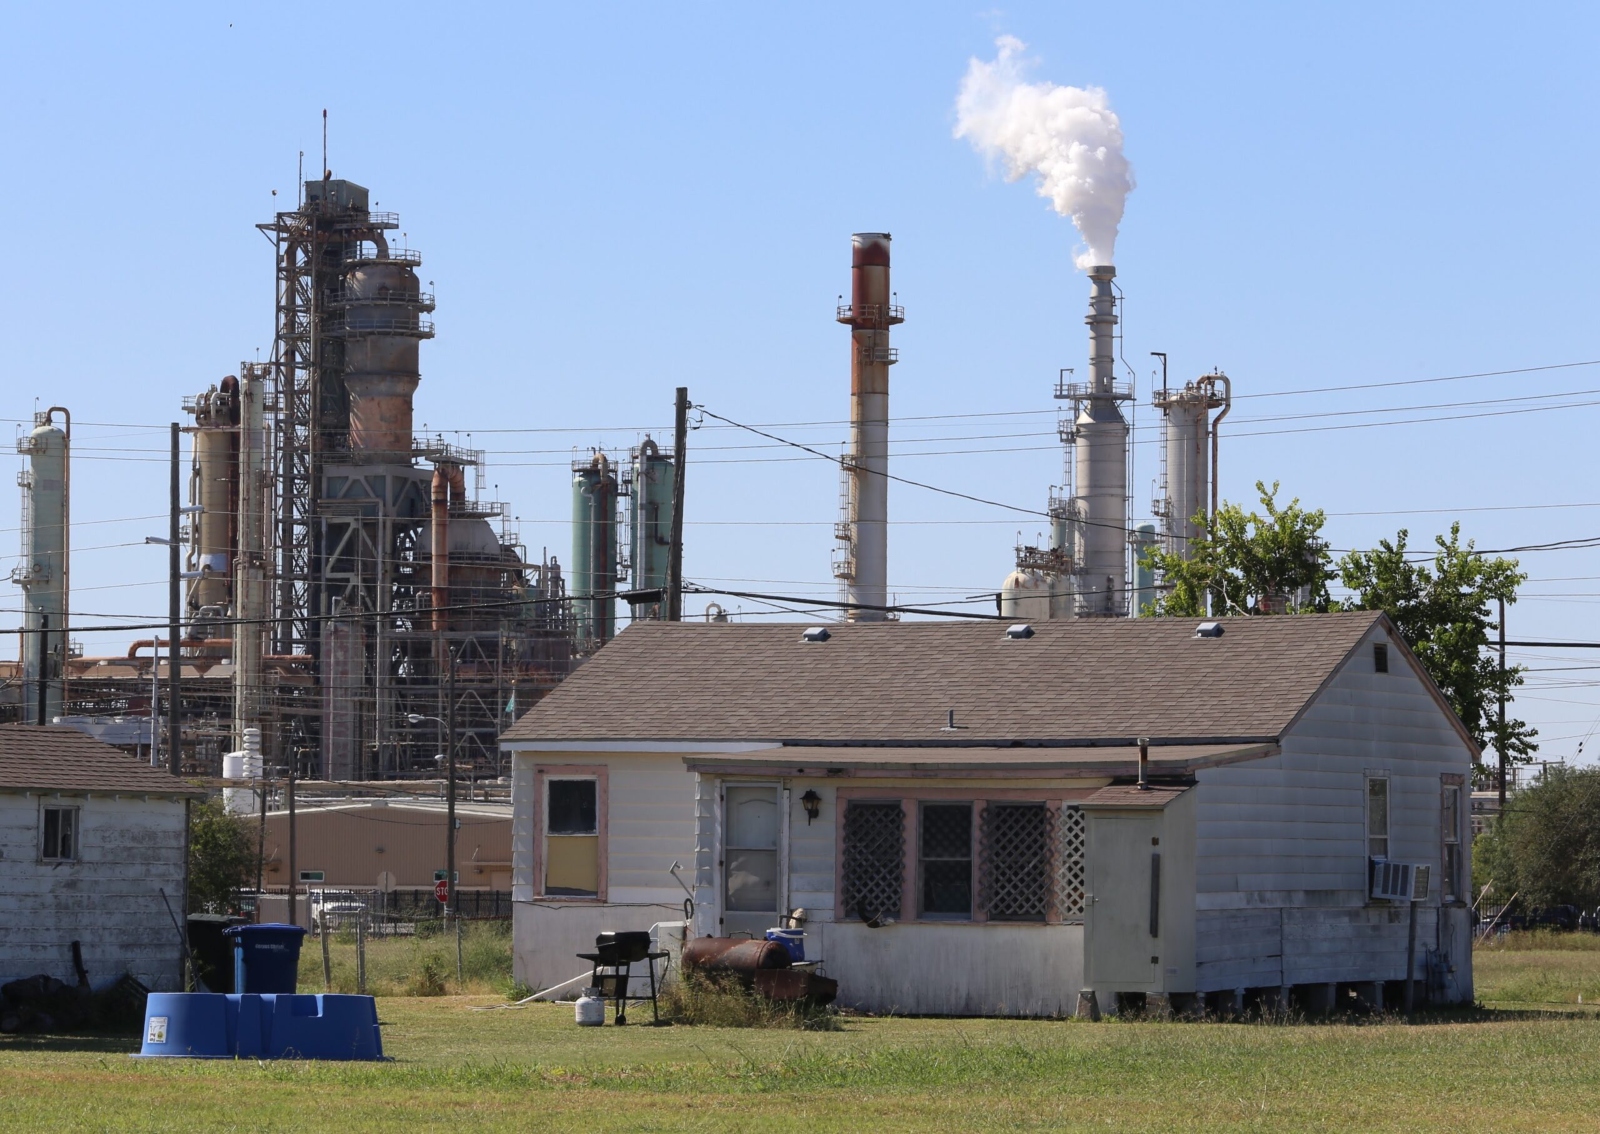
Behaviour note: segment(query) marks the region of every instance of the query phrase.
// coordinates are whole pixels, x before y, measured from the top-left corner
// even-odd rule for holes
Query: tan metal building
[[[447,860],[445,803],[435,800],[358,799],[330,801],[304,800],[297,802],[295,867],[302,888],[385,890],[431,888]],[[511,891],[511,807],[506,804],[457,801],[457,859],[460,890]],[[289,818],[286,810],[268,813],[263,884],[269,892],[286,888],[289,882]]]

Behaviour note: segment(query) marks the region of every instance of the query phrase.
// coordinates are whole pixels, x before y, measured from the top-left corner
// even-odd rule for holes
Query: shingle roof
[[[804,642],[798,624],[640,622],[627,629],[505,732],[504,741],[767,741],[785,743],[957,744],[970,745],[1129,743],[1139,738],[1190,743],[1277,739],[1382,614],[1348,613],[1228,619],[1219,638],[1195,638],[1195,619],[1065,620],[1035,624],[1033,638],[1011,641],[997,622],[921,622],[830,625],[828,642]],[[956,730],[945,729],[953,709]]]
[[[907,773],[932,773],[951,776],[980,773],[986,776],[1004,772],[1033,776],[1066,772],[1081,776],[1105,775],[1124,776],[1137,770],[1140,751],[1136,746],[1097,745],[1074,747],[1006,747],[954,746],[950,747],[818,746],[793,745],[748,752],[696,754],[683,757],[691,771],[730,773],[749,771],[773,775]],[[1236,744],[1164,745],[1149,749],[1149,767],[1151,774],[1188,774],[1198,769],[1275,754],[1280,750],[1271,743]]]
[[[163,771],[149,767],[128,754],[66,726],[0,725],[0,790],[91,791],[135,794],[203,796],[207,793]]]

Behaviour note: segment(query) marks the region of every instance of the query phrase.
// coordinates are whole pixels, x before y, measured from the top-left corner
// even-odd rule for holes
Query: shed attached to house
[[[172,916],[183,917],[187,900],[187,802],[206,794],[70,727],[0,726],[0,982],[43,973],[72,983],[74,974],[71,944],[77,941],[93,984],[114,979],[126,971],[154,990],[175,990],[182,985],[182,949]]]
[[[629,628],[502,739],[514,758],[515,959],[519,978],[543,986],[571,976],[599,930],[641,928],[682,915],[671,864],[693,865],[694,935],[756,935],[803,909],[807,951],[840,986],[840,1001],[865,1010],[957,1014],[1071,1013],[1087,988],[1108,1008],[1125,998],[1283,993],[1297,986],[1313,1005],[1352,987],[1365,994],[1406,979],[1411,902],[1371,896],[1374,863],[1415,866],[1416,934],[1409,975],[1446,1001],[1472,996],[1464,792],[1476,752],[1460,723],[1381,614],[1351,613],[1228,620],[1221,636],[1201,636],[1191,619],[1055,621],[1012,636],[994,622],[831,625],[825,638],[793,625],[642,624]],[[1137,786],[1141,741],[1148,756],[1146,785]]]

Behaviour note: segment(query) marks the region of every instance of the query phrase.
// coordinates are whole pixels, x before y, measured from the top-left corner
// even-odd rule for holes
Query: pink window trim
[[[835,895],[843,894],[844,836],[844,810],[849,802],[899,803],[902,809],[904,840],[901,910],[901,922],[929,924],[988,924],[980,899],[980,837],[984,807],[990,802],[1022,801],[1044,803],[1058,820],[1061,805],[1085,800],[1101,789],[1097,786],[1071,789],[983,788],[891,788],[839,787],[836,792],[835,853]],[[973,856],[972,875],[973,917],[968,923],[949,919],[922,919],[918,914],[917,865],[920,857],[919,822],[921,802],[957,801],[973,803]],[[1053,898],[1044,924],[1061,924],[1063,920]],[[1030,924],[1025,922],[1005,922],[1006,926]]]
[[[581,904],[602,904],[608,901],[608,768],[604,766],[560,765],[537,765],[534,770],[534,793],[535,805],[533,847],[533,877],[535,894],[539,901]],[[597,784],[597,798],[598,892],[596,897],[579,897],[567,895],[544,895],[543,890],[543,845],[547,812],[546,781],[552,778],[594,778]]]

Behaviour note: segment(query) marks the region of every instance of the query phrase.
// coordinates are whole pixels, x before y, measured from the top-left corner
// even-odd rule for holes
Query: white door
[[[779,861],[780,816],[777,785],[727,786],[724,795],[724,833],[723,866],[724,892],[722,935],[762,937],[767,929],[778,926],[780,892]]]
[[[1094,814],[1088,826],[1087,855],[1089,900],[1086,916],[1086,985],[1099,991],[1137,991],[1159,985],[1162,928],[1160,924],[1161,847],[1157,841],[1163,829],[1160,813]]]

